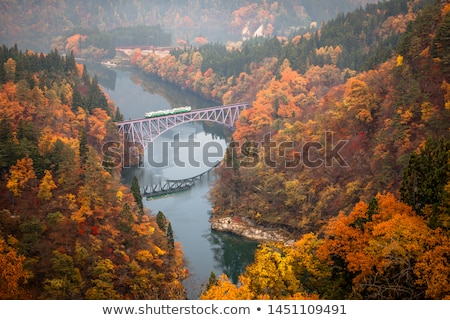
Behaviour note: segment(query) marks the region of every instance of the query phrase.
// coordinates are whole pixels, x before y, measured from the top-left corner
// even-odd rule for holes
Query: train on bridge
[[[144,118],[137,119],[118,122],[118,131],[123,134],[123,139],[129,141],[137,142],[144,146],[148,143],[154,141],[158,136],[174,127],[184,123],[196,121],[209,121],[221,124],[228,127],[234,127],[235,123],[239,117],[240,113],[249,107],[249,103],[239,103],[208,108],[204,108],[193,110],[188,106],[166,110],[155,111],[146,113]]]
[[[153,111],[151,112],[145,113],[145,118],[151,118],[177,114],[189,112],[191,111],[191,107],[189,106],[184,106],[186,107],[181,107],[164,110]]]

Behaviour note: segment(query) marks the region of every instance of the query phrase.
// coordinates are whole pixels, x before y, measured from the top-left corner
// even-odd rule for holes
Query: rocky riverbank
[[[249,219],[248,218],[232,217],[223,217],[221,218],[213,217],[209,220],[213,230],[224,232],[229,232],[250,240],[253,240],[259,242],[268,242],[272,241],[277,242],[282,242],[286,243],[290,240],[288,235],[283,230],[275,229],[270,229],[259,226]]]

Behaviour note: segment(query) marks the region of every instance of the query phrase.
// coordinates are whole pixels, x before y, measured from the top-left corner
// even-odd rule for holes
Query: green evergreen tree
[[[435,57],[439,57],[440,59],[441,70],[445,77],[446,81],[450,82],[450,13],[447,13],[437,31],[431,47],[431,54]]]
[[[114,121],[123,121],[124,119],[124,118],[120,111],[119,107],[116,107],[116,112],[114,117]]]
[[[174,247],[174,236],[172,227],[170,222],[169,221],[167,228],[167,234],[166,234],[169,244],[170,248],[173,249]]]
[[[410,157],[408,165],[404,172],[400,190],[401,200],[406,203],[412,206],[417,213],[422,215],[424,214],[431,215],[430,220],[430,225],[436,227],[436,219],[440,212],[444,209],[448,215],[447,201],[449,196],[446,187],[449,181],[450,175],[449,153],[450,151],[450,141],[444,138],[434,139],[429,138],[425,146],[419,153],[413,152]],[[423,212],[426,206],[432,207],[432,212]]]
[[[86,65],[84,63],[83,68],[82,75],[81,79],[83,84],[88,85],[90,85],[91,84],[90,77],[88,73]]]
[[[216,285],[217,285],[218,281],[217,277],[214,271],[211,271],[208,281],[206,289],[206,291],[210,289],[212,287]]]
[[[70,54],[67,58],[66,56],[65,67],[65,71],[70,73],[74,72],[76,75],[77,71],[76,63],[74,55],[73,50],[71,50]]]
[[[130,206],[127,202],[123,206],[120,216],[120,220],[118,224],[118,229],[121,231],[127,233],[131,233],[132,229],[133,218]]]
[[[9,169],[11,165],[15,164],[19,157],[19,146],[15,143],[13,135],[13,131],[10,120],[5,119],[0,120],[0,173],[6,173]]]
[[[86,164],[88,149],[88,145],[86,133],[84,126],[80,128],[79,145],[80,161],[80,165],[83,166]]]
[[[74,113],[78,112],[78,107],[86,108],[85,107],[83,98],[80,93],[76,87],[73,88],[72,101],[72,108],[71,108]]]
[[[98,83],[98,79],[97,75],[94,75],[94,76],[89,87],[88,98],[87,108],[91,113],[94,108],[98,108],[102,109],[106,111],[109,116],[110,114],[108,107],[108,103],[106,98],[104,94],[101,90]]]
[[[156,220],[157,224],[162,231],[166,232],[166,228],[167,220],[163,212],[159,211],[158,212],[156,216]]]
[[[138,180],[136,176],[134,176],[132,180],[131,189],[133,196],[137,205],[140,210],[141,214],[143,213],[143,204],[142,197]]]

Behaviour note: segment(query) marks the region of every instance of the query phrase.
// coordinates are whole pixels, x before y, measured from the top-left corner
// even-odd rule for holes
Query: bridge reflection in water
[[[151,198],[158,197],[178,192],[186,190],[190,188],[194,185],[196,181],[200,180],[203,176],[210,173],[210,171],[217,167],[221,162],[217,161],[214,166],[210,168],[206,171],[202,173],[192,177],[184,179],[176,180],[165,180],[158,183],[143,187],[141,192],[144,197]]]
[[[231,128],[235,126],[235,123],[239,118],[241,112],[250,106],[247,102],[239,103],[208,108],[204,108],[187,112],[160,116],[123,121],[117,123],[119,132],[125,141],[138,143],[145,148],[147,148],[148,143],[152,142],[163,133],[181,124],[198,121],[208,121],[218,123]],[[148,186],[142,187],[142,194],[148,198],[156,197],[189,189],[195,184],[195,181],[200,180],[202,176],[208,173],[214,168],[218,166],[220,161],[208,170],[196,176],[190,178],[178,180],[167,180]]]

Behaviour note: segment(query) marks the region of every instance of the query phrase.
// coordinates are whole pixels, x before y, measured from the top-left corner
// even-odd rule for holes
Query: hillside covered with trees
[[[73,55],[64,58],[54,51],[48,54],[37,54],[30,51],[23,52],[14,47],[1,46],[0,51],[0,268],[0,299],[186,299],[186,292],[181,282],[187,275],[181,248],[174,240],[169,221],[160,213],[158,218],[143,208],[139,187],[135,185],[131,190],[120,184],[120,168],[105,169],[102,160],[102,146],[105,141],[120,141],[114,121],[120,115],[112,102],[108,100],[98,86],[96,77],[90,78],[86,69],[76,63]]]
[[[136,1],[125,10],[117,11],[123,2],[106,1],[92,9],[92,4],[78,0],[76,8],[62,1],[54,9],[74,14],[53,21],[51,27],[70,32],[60,39],[61,48],[83,49],[84,33],[66,26],[80,18],[76,25],[87,29],[120,30],[126,34],[131,15],[134,21],[171,21],[189,31],[221,12],[219,29],[242,36],[242,28],[264,25],[265,35],[234,44],[200,41],[195,46],[187,41],[164,57],[135,50],[130,61],[133,66],[178,86],[224,104],[248,101],[252,107],[242,112],[210,194],[213,218],[280,231],[290,240],[285,243],[260,243],[253,262],[233,285],[225,275],[211,277],[201,299],[450,299],[450,5],[444,0],[390,0],[349,11],[350,6],[369,2],[345,0],[321,14],[334,18],[313,29],[311,15],[325,5],[323,1],[303,1],[301,7],[295,7],[295,1],[211,2],[208,15],[198,7],[206,1],[189,1],[191,8],[172,0],[153,6]],[[120,119],[120,111],[100,92],[96,77],[90,78],[83,67],[75,63],[73,50],[62,58],[56,49],[45,55],[3,46],[0,52],[0,269],[9,271],[0,275],[1,298],[98,299],[185,299],[182,281],[187,275],[180,245],[173,241],[172,227],[162,213],[144,212],[136,180],[130,191],[119,184],[119,169],[101,165],[102,141],[119,140],[113,121]],[[2,19],[2,36],[29,30],[28,23],[18,28],[9,20]],[[0,5],[12,12],[27,2],[16,7],[9,0]],[[34,16],[32,3],[26,11],[40,27],[40,18]],[[134,6],[141,6],[138,17]],[[106,12],[115,12],[113,20]]]
[[[415,1],[399,0],[374,4],[347,14],[341,14],[314,32],[294,34],[287,40],[274,37],[248,40],[240,47],[211,44],[174,50],[163,59],[136,51],[132,60],[137,66],[164,79],[226,104],[249,100],[252,107],[242,113],[211,195],[214,206],[213,219],[228,217],[237,222],[248,221],[260,226],[278,229],[299,240],[289,247],[281,249],[278,244],[263,245],[237,286],[224,279],[213,281],[204,298],[366,298],[449,298],[448,285],[450,277],[449,238],[450,223],[448,198],[449,174],[448,158],[449,154],[449,31],[450,7],[446,1]],[[305,265],[305,245],[311,265]],[[291,272],[291,281],[286,281],[287,271]]]
[[[115,0],[95,1],[79,0],[75,1],[59,0],[26,1],[6,0],[0,3],[0,42],[12,47],[16,42],[22,50],[28,49],[47,52],[53,39],[66,35],[74,30],[88,30],[89,34],[97,32],[108,32],[114,29],[147,26],[155,27],[159,26],[172,35],[172,45],[183,43],[194,44],[197,37],[205,38],[212,42],[219,41],[237,40],[256,34],[288,36],[295,29],[309,27],[313,21],[319,26],[323,21],[331,19],[341,12],[347,12],[374,0],[340,0],[330,1],[304,0],[300,1],[288,0],[221,1],[217,0],[173,0],[131,1]],[[154,41],[146,38],[149,42],[145,45],[149,45]]]

